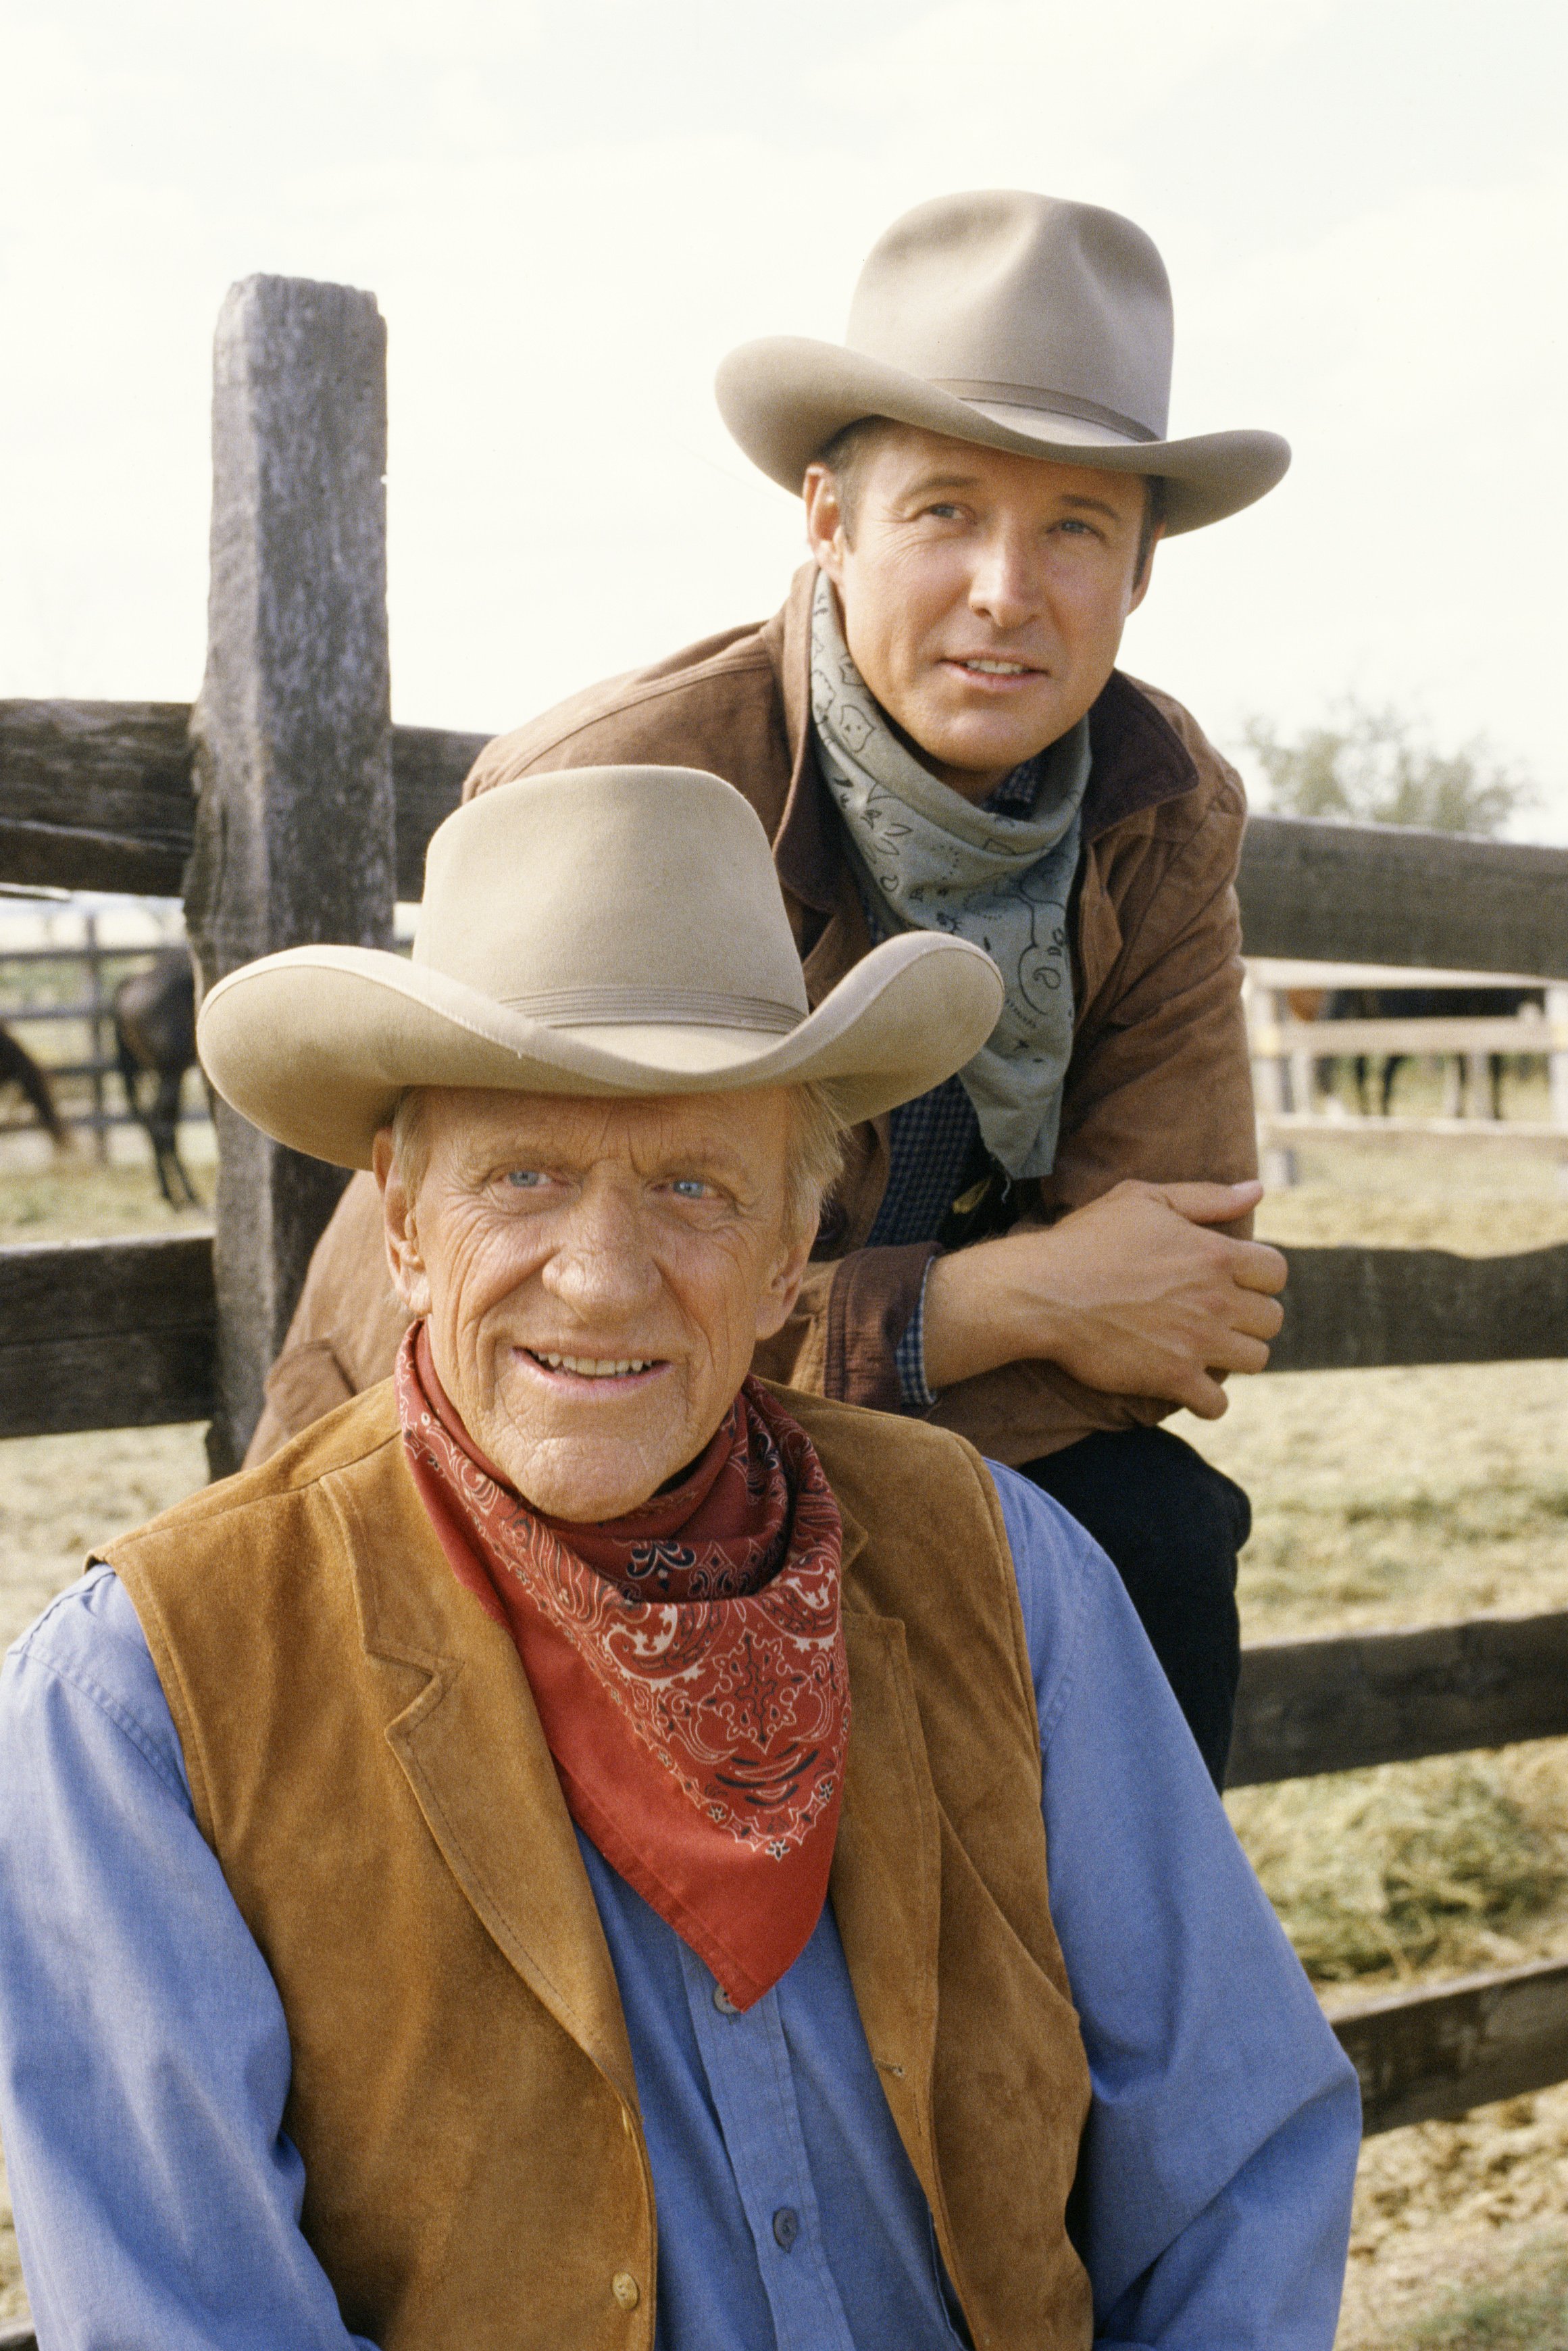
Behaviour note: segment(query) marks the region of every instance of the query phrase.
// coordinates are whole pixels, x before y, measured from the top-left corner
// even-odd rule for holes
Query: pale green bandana
[[[812,709],[823,771],[845,822],[869,910],[885,934],[919,927],[953,933],[984,948],[1002,972],[1006,992],[1003,1011],[987,1044],[960,1072],[988,1150],[1014,1178],[1044,1176],[1054,1165],[1064,1077],[1073,1040],[1073,994],[1066,909],[1078,856],[1081,810],[1091,758],[1087,719],[1041,755],[1034,816],[1022,820],[977,808],[933,777],[898,739],[858,672],[844,641],[830,582],[819,574],[813,610]]]

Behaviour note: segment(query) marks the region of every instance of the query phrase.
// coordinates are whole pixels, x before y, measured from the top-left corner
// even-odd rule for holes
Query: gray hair
[[[786,1228],[792,1242],[815,1227],[825,1201],[841,1173],[847,1124],[826,1087],[815,1081],[804,1081],[788,1088],[792,1113],[784,1176]],[[410,1087],[400,1096],[390,1123],[394,1167],[410,1199],[417,1194],[429,1165],[429,1140],[423,1114],[425,1088]]]

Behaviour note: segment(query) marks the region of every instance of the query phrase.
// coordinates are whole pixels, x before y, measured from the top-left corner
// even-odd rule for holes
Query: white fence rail
[[[1488,1141],[1554,1159],[1568,1182],[1568,984],[1519,975],[1250,958],[1246,998],[1263,1173],[1272,1187],[1288,1186],[1296,1180],[1295,1144],[1330,1137],[1398,1147],[1414,1143]],[[1442,1115],[1414,1116],[1354,1112],[1325,1085],[1323,1073],[1336,1060],[1395,1057],[1447,1061],[1449,1081]],[[1542,996],[1508,1015],[1329,1019],[1312,1015],[1337,990],[1531,988]],[[1499,1117],[1491,1080],[1492,1060],[1543,1061],[1547,1074],[1547,1117]]]

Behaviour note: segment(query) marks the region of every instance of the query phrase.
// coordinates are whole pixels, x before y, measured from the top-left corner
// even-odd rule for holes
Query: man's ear
[[[803,487],[807,542],[817,565],[841,590],[844,583],[844,561],[847,539],[837,480],[830,469],[815,461],[807,468]]]
[[[774,1335],[784,1325],[796,1302],[816,1235],[817,1221],[814,1218],[809,1228],[780,1254],[757,1305],[756,1339],[760,1343]]]
[[[414,1217],[414,1204],[396,1163],[390,1127],[378,1132],[373,1145],[373,1171],[382,1198],[384,1238],[392,1286],[408,1312],[414,1316],[429,1313],[431,1306],[430,1282],[420,1252]]]

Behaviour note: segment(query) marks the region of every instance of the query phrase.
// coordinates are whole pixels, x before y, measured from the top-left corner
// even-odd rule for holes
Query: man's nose
[[[589,1186],[570,1210],[566,1230],[542,1271],[545,1287],[578,1312],[623,1313],[646,1306],[657,1292],[659,1280],[636,1203],[623,1197],[613,1188]]]
[[[1022,626],[1038,612],[1042,601],[1037,575],[1037,553],[1027,535],[1002,531],[989,536],[982,547],[973,570],[969,601],[972,611],[989,619],[998,630],[1008,631]]]

